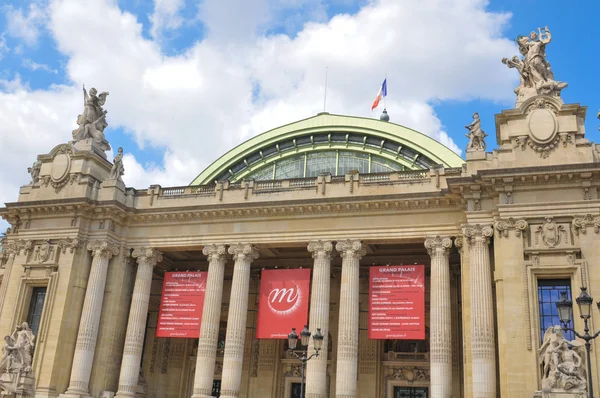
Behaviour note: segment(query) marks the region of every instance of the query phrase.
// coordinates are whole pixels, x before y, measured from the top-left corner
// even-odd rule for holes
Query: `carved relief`
[[[49,260],[51,255],[54,251],[54,247],[50,246],[49,240],[44,240],[43,242],[35,247],[34,256],[34,261],[39,263],[43,263]]]
[[[389,379],[408,381],[408,382],[421,381],[426,381],[430,380],[430,370],[425,368],[420,368],[412,366],[406,366],[408,367],[394,368],[390,368],[390,375],[385,379],[391,380]]]
[[[514,229],[516,237],[520,237],[525,234],[528,224],[525,220],[519,220],[515,221],[512,217],[507,220],[500,220],[496,222],[494,226],[498,237],[500,238],[509,236],[509,231]]]
[[[587,234],[587,228],[592,227],[595,233],[600,233],[600,216],[593,217],[590,213],[584,217],[574,217],[572,223],[572,227],[575,234],[578,235],[580,233],[584,235]]]
[[[64,255],[65,252],[66,254],[67,249],[68,249],[70,253],[77,253],[81,247],[82,245],[78,238],[67,238],[58,242],[58,247]]]
[[[552,217],[547,217],[545,223],[542,225],[538,226],[535,232],[536,234],[536,243],[539,243],[541,237],[541,242],[548,247],[553,248],[557,246],[562,240],[565,244],[567,239],[567,232],[563,226],[558,224],[554,221]]]

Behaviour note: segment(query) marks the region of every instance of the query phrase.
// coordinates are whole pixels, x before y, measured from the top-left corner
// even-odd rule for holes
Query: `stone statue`
[[[481,122],[478,113],[473,113],[473,122],[464,127],[469,130],[469,134],[466,134],[466,137],[469,138],[469,142],[467,146],[467,151],[485,151],[486,147],[485,138],[487,135],[481,128]]]
[[[36,160],[33,164],[32,166],[27,169],[30,174],[32,179],[31,184],[35,184],[39,181],[39,177],[41,169],[42,164],[40,161]]]
[[[24,322],[17,327],[11,336],[5,336],[5,340],[6,344],[2,351],[2,358],[0,361],[0,374],[5,373],[17,373],[26,374],[31,371],[33,350],[35,337],[27,322]]]
[[[583,349],[583,344],[576,341],[569,342],[564,336],[561,328],[559,325],[548,328],[544,335],[544,341],[538,352],[539,363],[542,365],[542,391],[583,391],[587,389],[587,384],[585,376],[585,369],[582,357],[577,351]]]
[[[74,142],[85,140],[91,138],[99,145],[101,149],[105,151],[110,150],[110,146],[104,135],[103,131],[107,127],[106,116],[107,112],[102,107],[105,103],[108,92],[103,92],[98,94],[96,88],[91,88],[88,95],[84,85],[83,89],[84,99],[84,110],[83,114],[78,115],[77,122],[79,127],[72,132],[73,136]]]
[[[122,159],[123,157],[123,149],[124,148],[120,147],[118,149],[118,153],[115,157],[113,161],[113,165],[111,170],[110,173],[109,179],[119,179],[123,174],[124,176],[124,168]]]
[[[518,70],[520,75],[520,85],[514,90],[517,95],[517,106],[529,98],[536,95],[546,95],[559,97],[561,92],[568,84],[565,82],[560,82],[555,80],[549,63],[546,58],[546,45],[551,42],[551,34],[547,26],[544,28],[538,28],[538,32],[531,32],[530,37],[520,36],[515,40],[518,45],[522,57],[521,61],[516,55],[512,59],[504,58],[501,61],[510,68],[514,68]]]

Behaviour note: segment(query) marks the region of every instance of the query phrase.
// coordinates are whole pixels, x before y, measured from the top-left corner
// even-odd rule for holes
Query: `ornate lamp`
[[[298,340],[298,336],[296,332],[296,328],[292,328],[292,330],[290,334],[288,336],[288,346],[290,350],[295,350],[297,345]]]
[[[314,347],[317,352],[319,352],[322,348],[324,337],[321,333],[321,329],[319,328],[317,328],[317,330],[313,336]],[[600,302],[599,305],[600,307]]]
[[[581,292],[579,296],[576,301],[580,310],[580,314],[581,318],[585,319],[589,319],[591,316],[591,307],[593,303],[593,299],[587,292],[587,288],[581,286]]]
[[[568,300],[566,291],[561,291],[560,293],[561,297],[559,301],[556,302],[556,307],[557,307],[561,323],[567,324],[571,321],[572,317],[572,301]]]
[[[303,347],[307,347],[309,344],[311,333],[308,328],[308,325],[305,325],[303,330],[302,330],[300,334],[301,338],[301,344]]]

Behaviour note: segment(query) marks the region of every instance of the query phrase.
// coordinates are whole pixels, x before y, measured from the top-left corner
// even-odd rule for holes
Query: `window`
[[[218,398],[220,397],[221,389],[221,380],[213,380],[212,395],[214,397]]]
[[[33,333],[37,337],[40,324],[46,293],[47,287],[34,287],[32,290],[32,294],[28,313],[27,318],[27,322]]]
[[[543,342],[544,334],[549,327],[556,325],[560,325],[560,320],[557,308],[556,307],[556,303],[560,298],[560,292],[565,291],[569,300],[572,300],[570,279],[540,279],[538,282],[538,289],[540,337],[541,342]],[[569,340],[573,340],[574,336],[572,332],[565,332],[565,337]],[[571,327],[573,324],[571,320]]]
[[[304,392],[303,390],[304,394],[301,394],[301,383],[292,383],[291,386],[291,398],[305,398],[305,390]]]
[[[359,173],[368,173],[369,169],[369,157],[367,153],[341,151],[339,154],[339,162],[338,175],[344,175],[348,172],[352,170],[358,170]]]
[[[317,177],[319,174],[328,172],[334,175],[336,174],[336,156],[335,152],[319,152],[308,154],[306,166],[306,177]]]

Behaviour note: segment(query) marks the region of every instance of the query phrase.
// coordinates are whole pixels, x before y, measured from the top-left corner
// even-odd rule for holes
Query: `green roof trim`
[[[195,178],[190,185],[201,185],[213,183],[227,173],[236,165],[242,162],[247,163],[246,159],[251,156],[259,154],[261,159],[233,175],[230,180],[236,181],[253,171],[270,163],[278,161],[293,154],[316,151],[341,149],[358,151],[362,149],[366,153],[376,154],[401,164],[408,168],[423,168],[412,165],[398,153],[397,155],[383,149],[384,141],[398,143],[401,148],[406,148],[418,155],[423,156],[431,162],[449,167],[461,167],[464,161],[460,156],[439,142],[426,135],[411,129],[394,123],[381,121],[376,119],[321,113],[315,116],[278,127],[256,136],[242,143],[220,157]],[[336,142],[330,140],[331,135],[338,133],[358,135],[364,135],[364,141],[361,145],[356,142]],[[285,152],[279,153],[279,143],[293,139],[301,139],[301,137],[310,137],[311,142],[295,148],[287,148]],[[277,146],[278,154],[271,154],[267,157],[263,158],[262,150],[273,145]],[[381,139],[381,145],[379,149],[366,143],[367,137]],[[313,142],[313,137],[318,134],[328,134],[328,141]]]

